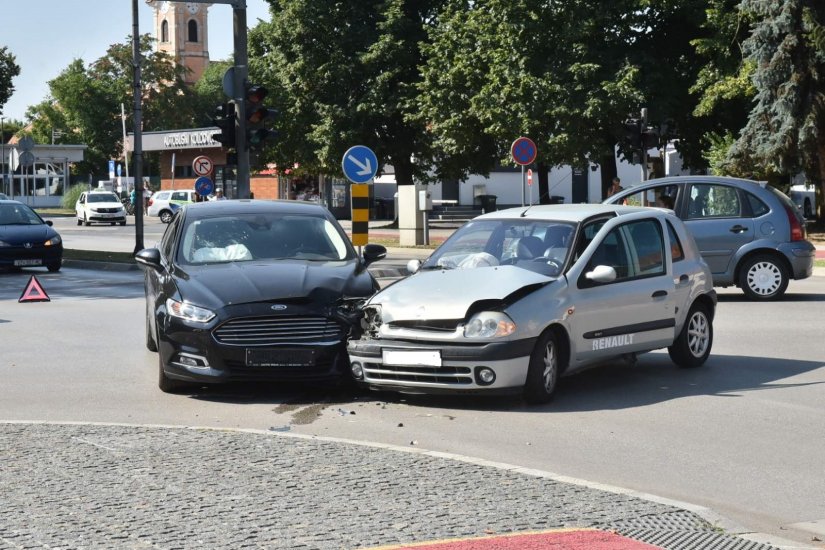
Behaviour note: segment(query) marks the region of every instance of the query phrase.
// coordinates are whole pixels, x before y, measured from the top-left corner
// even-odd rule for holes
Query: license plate
[[[250,367],[290,367],[313,366],[316,360],[316,350],[304,349],[246,349],[246,365]]]
[[[42,265],[42,259],[20,259],[14,261],[14,266],[37,266]]]
[[[382,359],[384,364],[399,366],[424,366],[441,367],[442,365],[440,350],[417,350],[413,351],[391,350],[382,350]]]

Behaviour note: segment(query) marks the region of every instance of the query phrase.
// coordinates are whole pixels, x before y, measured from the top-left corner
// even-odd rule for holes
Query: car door
[[[627,221],[616,218],[605,224],[567,275],[576,283],[571,285],[573,312],[568,318],[575,345],[575,361],[588,363],[627,353],[657,349],[672,344],[675,332],[675,283],[665,250],[666,231],[658,217],[637,217]],[[608,265],[616,271],[616,279],[610,282],[600,283],[588,279],[586,275],[599,265]]]
[[[682,216],[684,222],[696,242],[700,252],[714,275],[726,273],[737,250],[754,239],[754,224],[752,218],[748,216],[738,189],[732,186],[718,183],[692,183],[686,195],[687,203]]]
[[[157,312],[165,306],[165,302],[170,293],[171,278],[170,273],[177,249],[177,237],[180,229],[181,223],[179,218],[175,218],[164,233],[160,242],[156,245],[160,252],[162,269],[158,271],[154,269],[145,269],[145,286],[147,305],[147,315],[151,322],[151,330],[156,330]]]

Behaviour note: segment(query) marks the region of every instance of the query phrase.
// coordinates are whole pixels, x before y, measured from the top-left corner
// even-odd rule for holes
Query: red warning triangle
[[[34,275],[32,275],[26,287],[18,301],[19,302],[45,302],[50,301],[50,298]]]

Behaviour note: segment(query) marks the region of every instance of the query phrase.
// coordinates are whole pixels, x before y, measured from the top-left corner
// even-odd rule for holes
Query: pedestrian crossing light
[[[260,147],[267,140],[277,138],[278,132],[265,126],[272,123],[278,114],[277,110],[268,107],[263,104],[264,98],[268,95],[268,91],[265,87],[255,84],[247,83],[245,87],[246,112],[247,132],[247,142],[250,148]]]
[[[212,122],[221,130],[219,134],[214,134],[213,139],[219,142],[226,148],[234,148],[236,144],[236,135],[235,106],[233,102],[225,102],[217,106],[215,110],[215,115]]]

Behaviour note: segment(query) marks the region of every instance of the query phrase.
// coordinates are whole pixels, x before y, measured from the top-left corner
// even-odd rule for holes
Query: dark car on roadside
[[[51,272],[59,271],[62,264],[63,248],[62,239],[58,233],[52,226],[51,220],[46,221],[27,205],[13,200],[0,200],[0,267],[18,269],[24,267],[44,266]]]
[[[697,244],[701,254],[711,269],[714,285],[721,287],[737,285],[750,300],[770,300],[779,298],[784,294],[791,279],[800,280],[812,275],[816,248],[807,239],[804,215],[786,194],[766,183],[743,179],[712,176],[674,176],[646,181],[628,188],[606,199],[604,203],[665,207],[673,210],[684,222]]]
[[[346,341],[352,325],[360,320],[359,304],[380,288],[366,266],[386,255],[384,246],[367,244],[361,257],[337,221],[324,206],[291,201],[228,200],[186,204],[172,219],[157,247],[142,250],[135,256],[145,273],[146,313],[146,346],[159,354],[159,388],[165,392],[187,391],[203,384],[236,381],[341,381],[349,371]]]

